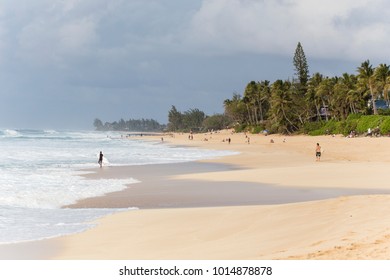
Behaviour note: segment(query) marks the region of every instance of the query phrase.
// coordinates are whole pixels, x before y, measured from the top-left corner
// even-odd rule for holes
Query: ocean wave
[[[6,129],[4,130],[0,130],[0,136],[7,137],[15,137],[20,135],[20,133],[16,130],[10,129]]]
[[[60,133],[55,130],[44,130],[44,133],[51,134],[57,134]]]

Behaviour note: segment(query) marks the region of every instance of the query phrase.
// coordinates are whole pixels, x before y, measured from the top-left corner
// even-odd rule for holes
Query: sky
[[[383,0],[330,0],[326,1],[308,0],[33,0],[0,0],[0,128],[79,129],[93,129],[93,122],[95,118],[111,122],[123,119],[153,118],[161,123],[168,123],[168,112],[173,104],[181,112],[197,108],[209,115],[223,112],[223,101],[232,97],[234,93],[242,94],[247,84],[251,81],[290,79],[294,76],[293,57],[297,43],[301,42],[308,62],[310,74],[318,72],[327,76],[336,76],[346,72],[354,74],[362,62],[368,59],[374,67],[381,63],[389,64],[390,44],[390,2]]]

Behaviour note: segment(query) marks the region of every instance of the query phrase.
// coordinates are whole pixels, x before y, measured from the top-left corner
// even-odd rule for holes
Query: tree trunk
[[[328,116],[328,110],[326,109],[326,105],[323,99],[322,98],[323,107],[325,110],[325,115],[326,121],[329,121]]]
[[[257,108],[255,105],[253,108],[254,114],[255,123],[257,126],[258,122],[257,109]]]
[[[289,122],[287,123],[291,123],[289,124],[296,129],[298,129],[289,119],[288,117],[287,119],[287,115],[286,115],[283,107],[283,103],[281,104],[281,108],[284,118]],[[289,132],[291,133],[290,130]]]
[[[263,122],[264,120],[263,111],[262,104],[260,101],[259,105],[260,104],[259,108],[260,112],[260,121]]]
[[[374,92],[372,83],[369,84],[369,85],[371,96],[372,103],[374,115],[378,115],[378,112],[376,107],[375,100]]]
[[[251,124],[252,126],[253,123],[251,114],[248,104],[246,104],[247,111],[249,120],[249,124]]]
[[[317,103],[316,101],[315,104],[317,115],[317,120],[321,120],[320,107]]]

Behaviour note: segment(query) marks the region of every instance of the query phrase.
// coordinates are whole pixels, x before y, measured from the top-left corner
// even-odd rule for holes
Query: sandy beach
[[[140,210],[131,210],[112,215],[96,221],[97,227],[78,234],[32,243],[46,249],[44,255],[38,253],[24,258],[65,259],[353,259],[390,259],[390,189],[387,176],[390,163],[390,138],[347,138],[340,136],[317,136],[248,135],[250,139],[244,134],[233,134],[229,131],[210,134],[194,134],[194,140],[189,140],[187,134],[165,135],[163,144],[193,146],[201,148],[230,150],[240,152],[236,155],[192,163],[130,167],[108,167],[93,170],[88,176],[100,178],[124,178],[137,175],[141,183],[132,185],[124,191],[84,200],[68,207],[111,207],[115,208],[138,207]],[[318,141],[323,149],[321,161],[317,162],[315,156],[315,146]],[[161,141],[159,136],[142,137],[146,141]],[[10,252],[15,248],[11,245],[1,248]],[[18,257],[9,253],[11,259]]]

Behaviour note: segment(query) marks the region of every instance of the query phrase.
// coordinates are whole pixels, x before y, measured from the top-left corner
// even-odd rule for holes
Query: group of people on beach
[[[231,138],[229,137],[230,138],[223,139],[222,142],[228,142],[229,145],[231,142]]]
[[[319,143],[318,144],[317,142],[315,151],[316,155],[316,161],[320,161],[322,149]],[[102,168],[103,162],[103,155],[102,151],[100,151],[99,156],[98,163],[100,166],[100,168]],[[230,145],[231,139],[231,138],[226,139],[226,140]],[[273,139],[271,139],[271,143],[274,143]],[[248,145],[249,143],[249,137],[248,139]],[[160,139],[163,141],[163,138]],[[282,141],[285,142],[285,139]]]

